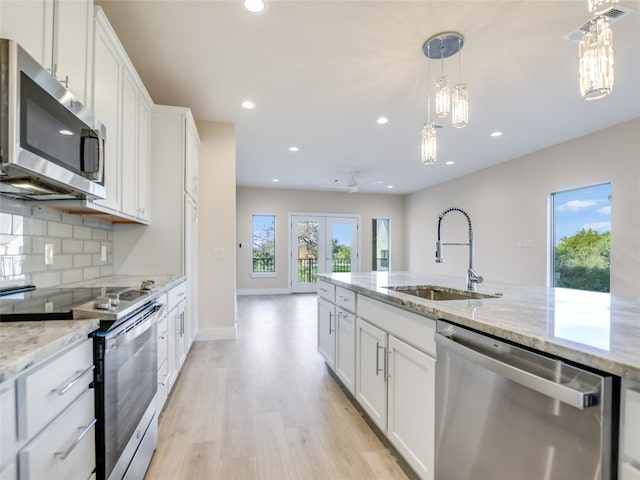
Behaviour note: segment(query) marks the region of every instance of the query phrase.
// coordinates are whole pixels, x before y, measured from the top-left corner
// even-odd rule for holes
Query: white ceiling
[[[294,1],[270,0],[266,13],[257,16],[244,10],[241,0],[203,1],[95,0],[102,6],[156,103],[191,107],[197,119],[235,123],[237,131],[237,185],[244,186],[333,190],[335,178],[348,178],[353,170],[361,183],[381,181],[360,187],[360,192],[405,194],[590,133],[640,116],[640,1],[623,1],[619,4],[635,10],[614,24],[615,82],[613,93],[602,100],[586,101],[580,97],[578,83],[578,44],[562,38],[589,20],[586,0],[556,1]],[[420,163],[420,130],[427,117],[427,61],[420,48],[429,36],[454,29],[466,37],[462,55],[462,78],[470,91],[470,124],[462,130],[446,126],[439,131],[438,164],[426,167]],[[456,83],[458,58],[445,59],[445,73]],[[240,103],[248,98],[256,103],[255,110],[244,110]],[[430,62],[432,82],[439,73],[439,62]],[[379,125],[374,122],[381,114],[389,118],[389,124]],[[497,128],[505,133],[498,139],[488,135]],[[296,154],[287,150],[292,144],[301,148]]]

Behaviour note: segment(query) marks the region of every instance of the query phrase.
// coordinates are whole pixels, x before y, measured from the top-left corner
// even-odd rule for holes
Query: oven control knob
[[[120,302],[119,294],[117,293],[112,293],[107,295],[108,298],[111,306],[118,306]]]
[[[105,310],[109,310],[111,306],[110,298],[106,297],[97,297],[94,301],[94,305],[93,305],[95,309]]]

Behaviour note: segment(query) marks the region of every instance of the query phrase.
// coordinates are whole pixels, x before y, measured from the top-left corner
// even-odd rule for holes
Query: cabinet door
[[[87,105],[89,99],[87,93],[91,78],[86,74],[91,72],[91,63],[93,19],[93,2],[88,0],[56,0],[55,4],[53,60],[53,69],[57,78],[83,103]]]
[[[382,431],[386,431],[387,423],[387,386],[386,382],[387,364],[387,333],[363,320],[358,318],[356,323],[357,327],[356,334],[356,398],[373,421]]]
[[[106,127],[105,168],[105,176],[106,196],[105,200],[96,200],[95,203],[119,211],[121,206],[120,169],[120,153],[119,112],[122,68],[121,61],[105,24],[106,20],[100,14],[96,17],[95,32],[93,101],[93,110],[95,115]]]
[[[197,204],[198,198],[198,149],[199,151],[198,139],[195,127],[191,121],[188,121],[186,128],[186,147],[185,170],[185,191]]]
[[[179,371],[186,358],[187,348],[186,344],[187,340],[186,329],[186,301],[182,300],[176,308],[176,346],[177,368]]]
[[[350,392],[355,394],[355,319],[354,315],[339,308],[338,307],[336,312],[337,320],[337,330],[336,369],[336,373]]]
[[[388,438],[419,475],[422,479],[434,479],[434,442],[435,414],[434,404],[435,374],[435,359],[390,335],[389,338],[388,411]]]
[[[184,255],[185,259],[184,272],[187,276],[187,288],[186,331],[187,337],[186,342],[188,351],[196,335],[198,327],[198,286],[197,282],[198,276],[198,207],[189,197],[185,195],[185,208],[184,217],[185,237],[184,241],[185,249]]]
[[[137,91],[137,87],[134,80],[130,74],[125,70],[123,79],[121,99],[122,103],[121,131],[122,147],[122,211],[129,215],[136,216],[137,212],[137,172],[138,168],[137,159],[137,128],[138,124],[137,113],[138,102]]]
[[[177,306],[172,308],[167,315],[168,338],[167,371],[167,391],[170,392],[175,382],[179,369],[177,351],[177,333],[179,329],[179,317],[177,314]]]
[[[151,170],[150,166],[151,158],[150,152],[151,132],[151,104],[146,100],[144,95],[139,94],[138,117],[138,135],[137,139],[138,157],[137,190],[137,217],[147,221],[150,221],[150,205],[151,201],[150,194],[150,186]]]
[[[33,58],[46,68],[52,69],[53,33],[53,0],[1,0],[0,5],[0,37],[17,41]]]
[[[336,326],[335,317],[335,306],[331,303],[319,297],[318,302],[318,333],[317,331],[318,352],[324,357],[325,361],[330,368],[335,369],[335,340],[336,336],[335,331]]]

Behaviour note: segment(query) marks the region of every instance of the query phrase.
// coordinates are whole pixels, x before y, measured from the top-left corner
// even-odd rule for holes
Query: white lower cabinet
[[[336,302],[346,298],[338,307],[326,300],[328,289],[324,283],[325,291],[318,296],[318,349],[344,386],[351,392],[371,420],[386,436],[400,454],[421,478],[430,480],[434,479],[435,405],[435,321],[352,292],[347,292],[341,287],[336,287],[335,296]],[[344,309],[347,304],[351,311]]]
[[[94,390],[90,388],[93,378],[93,340],[88,338],[64,349],[58,354],[31,367],[18,376],[0,383],[0,480],[61,479],[89,479],[95,468],[95,429]]]
[[[620,480],[640,480],[640,382],[634,382],[623,378],[622,384],[621,401],[621,419],[620,438],[621,446],[620,450],[619,475]]]
[[[186,282],[183,282],[169,290],[168,295],[167,307],[168,311],[167,318],[167,328],[168,334],[167,343],[167,377],[166,382],[167,394],[171,391],[188,352],[191,346],[187,332],[186,319],[187,287]]]
[[[355,327],[356,323],[354,315],[340,308],[336,308],[336,331],[337,335],[336,340],[336,365],[335,370],[337,375],[349,391],[355,395]]]
[[[389,335],[388,350],[388,404],[387,435],[391,442],[418,474],[423,478],[433,478],[434,466],[435,396],[435,359],[411,346]]]
[[[387,333],[358,317],[357,324],[356,366],[357,370],[356,379],[356,398],[373,421],[382,431],[386,431],[387,425],[387,386],[386,382],[387,368]]]
[[[323,357],[328,366],[335,370],[335,349],[336,345],[335,338],[336,338],[335,331],[336,326],[335,321],[335,305],[323,298],[318,298],[318,320],[317,324],[318,328],[318,351]]]

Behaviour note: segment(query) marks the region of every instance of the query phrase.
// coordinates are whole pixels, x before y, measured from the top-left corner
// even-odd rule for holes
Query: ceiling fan
[[[349,190],[350,193],[357,193],[360,186],[375,184],[379,184],[383,182],[380,180],[361,183],[357,180],[355,176],[357,172],[350,172],[350,178],[339,178],[334,180],[334,185],[331,186],[334,188],[340,188]]]

